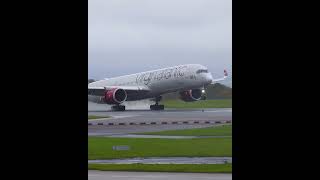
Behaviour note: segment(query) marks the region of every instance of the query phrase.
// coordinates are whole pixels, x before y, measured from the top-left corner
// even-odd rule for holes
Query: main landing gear
[[[155,98],[155,102],[157,102],[153,105],[150,105],[150,110],[164,110],[164,105],[159,105],[158,102],[161,101],[162,97],[160,96],[159,96]]]
[[[125,106],[123,105],[116,105],[111,107],[112,111],[125,111]]]

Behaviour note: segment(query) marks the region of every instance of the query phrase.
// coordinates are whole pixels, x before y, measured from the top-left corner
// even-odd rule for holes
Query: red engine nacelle
[[[191,89],[193,90],[189,90],[180,92],[180,99],[182,99],[184,101],[189,102],[196,101],[200,100],[202,96],[202,92],[201,89]]]
[[[125,90],[118,88],[114,88],[116,89],[113,89],[105,91],[104,101],[108,104],[120,104],[126,100],[127,96],[127,94]]]

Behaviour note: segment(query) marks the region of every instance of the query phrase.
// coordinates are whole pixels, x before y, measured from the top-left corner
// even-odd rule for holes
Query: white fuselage
[[[206,86],[212,82],[212,75],[208,72],[207,68],[201,65],[197,64],[188,64],[186,65],[182,65],[160,69],[128,75],[116,77],[108,79],[97,81],[89,84],[88,86],[91,87],[122,86],[143,86],[149,88],[151,91],[135,100],[155,97],[166,93],[178,91],[194,89],[198,88],[202,88]]]

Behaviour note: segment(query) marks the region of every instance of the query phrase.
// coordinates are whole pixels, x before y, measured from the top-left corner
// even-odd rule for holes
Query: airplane
[[[161,69],[144,72],[128,75],[111,78],[108,78],[88,84],[88,100],[97,103],[113,105],[112,108],[113,111],[125,111],[125,106],[120,104],[126,101],[133,101],[145,99],[152,99],[156,104],[150,105],[150,110],[164,110],[164,105],[159,105],[163,94],[179,91],[180,99],[187,102],[197,101],[202,99],[205,89],[209,84],[213,84],[219,81],[225,80],[228,76],[226,69],[224,72],[224,76],[220,78],[214,79],[211,74],[205,66],[198,64],[185,64]]]

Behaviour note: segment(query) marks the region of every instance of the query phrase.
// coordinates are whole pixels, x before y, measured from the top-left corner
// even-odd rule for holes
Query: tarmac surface
[[[167,109],[162,111],[140,110],[129,110],[121,112],[105,111],[88,111],[88,115],[107,116],[112,116],[112,118],[106,118],[102,119],[90,120],[89,122],[93,123],[97,123],[105,121],[110,122],[149,122],[156,121],[160,122],[165,121],[169,122],[176,121],[192,121],[196,120],[201,121],[206,121],[217,120],[224,121],[232,119],[232,108],[225,108],[221,109],[215,108],[209,109],[188,109],[190,110]]]
[[[232,163],[232,157],[151,157],[149,158],[136,158],[120,159],[100,160],[88,160],[88,163],[97,164],[133,164],[137,163],[144,164],[219,164]]]
[[[125,138],[152,138],[169,139],[187,139],[204,138],[230,138],[233,136],[177,136],[161,135],[146,135],[130,134],[120,134],[118,135],[106,135],[103,137],[108,137]]]
[[[88,120],[88,136],[100,136],[117,135],[144,132],[150,132],[166,130],[185,129],[209,127],[216,125],[232,122],[232,108],[222,108],[200,109],[167,109],[163,111],[151,111],[145,107],[143,109],[140,105],[138,109],[129,109],[123,112],[114,112],[108,109],[108,106],[104,105],[93,105],[88,103],[88,115],[107,116],[113,116],[110,118],[97,119],[93,120]]]
[[[88,173],[88,179],[91,180],[231,180],[232,178],[232,174],[208,173],[177,173],[155,172],[126,172],[104,171],[97,171],[89,170]]]

